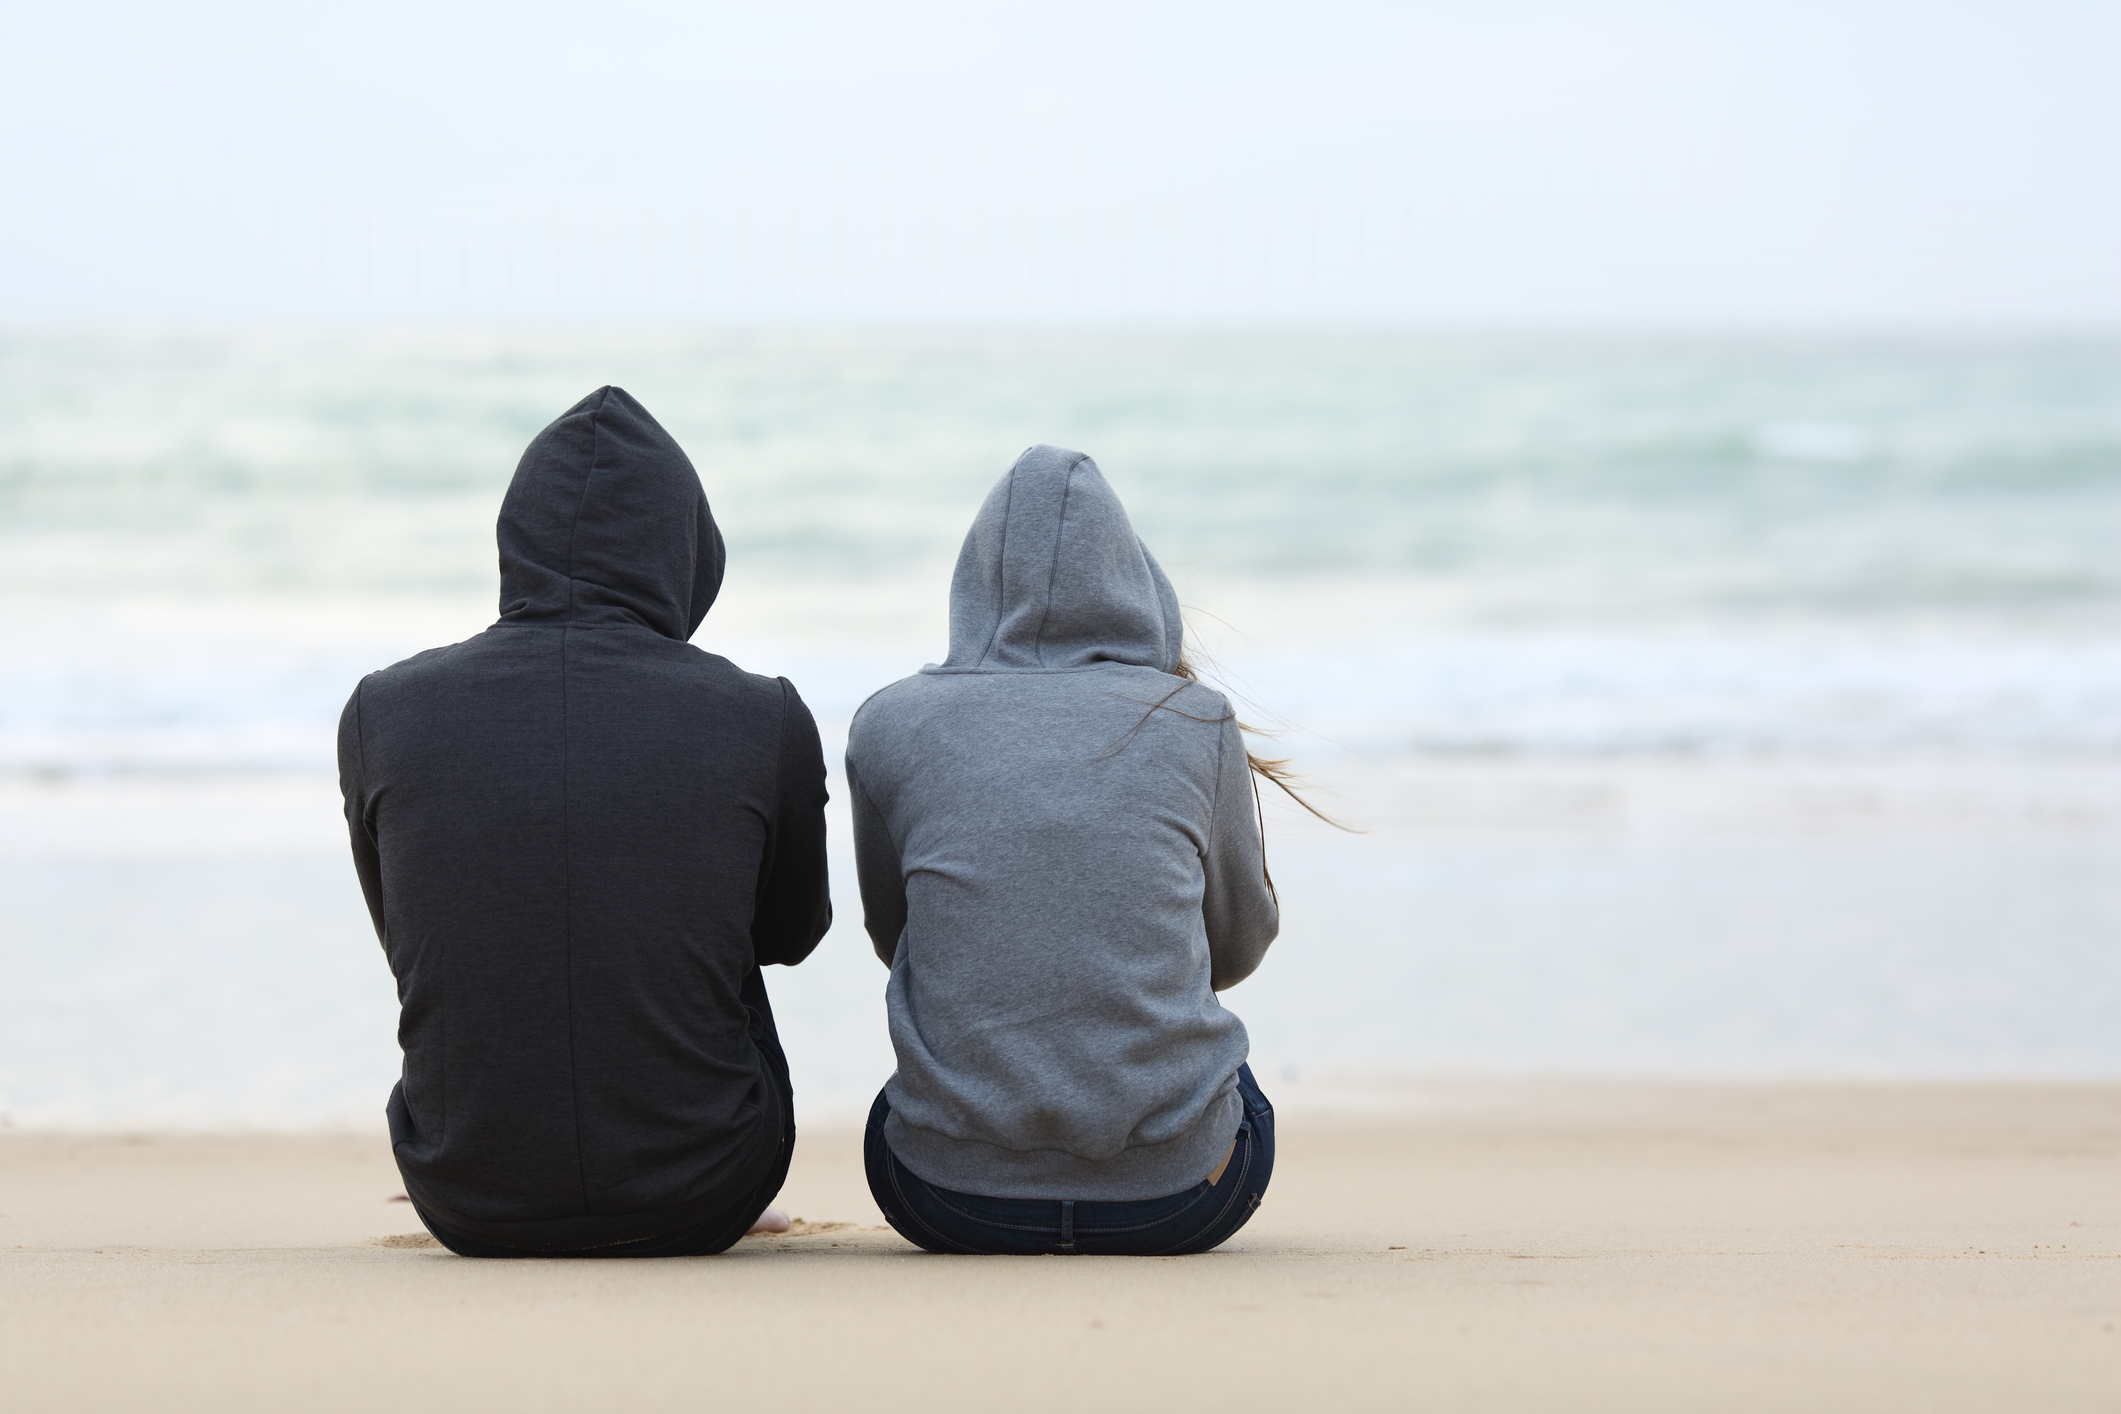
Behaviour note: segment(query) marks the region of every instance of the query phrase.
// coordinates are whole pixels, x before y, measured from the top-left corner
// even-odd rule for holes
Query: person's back
[[[1276,932],[1277,914],[1264,872],[1246,749],[1225,699],[1183,676],[1178,602],[1094,464],[1081,455],[1043,446],[1027,452],[989,498],[966,542],[952,590],[951,654],[945,663],[879,691],[858,713],[849,738],[848,771],[867,928],[892,971],[887,1002],[898,1066],[877,1110],[891,1161],[956,1196],[1117,1205],[1170,1198],[1215,1173],[1247,1121],[1244,1026],[1213,994],[1250,974]],[[922,1245],[961,1250],[972,1240],[929,1230],[879,1179],[872,1154],[872,1182],[889,1217]],[[1172,1237],[1183,1250],[1204,1228]]]
[[[605,1251],[687,1235],[687,1250],[711,1250],[740,1234],[778,1188],[794,1133],[785,1072],[757,967],[801,962],[828,927],[821,752],[811,716],[786,680],[757,677],[687,644],[720,587],[723,547],[695,473],[675,442],[622,390],[605,388],[560,417],[527,450],[500,513],[502,617],[483,634],[365,677],[347,706],[339,735],[342,785],[360,878],[400,991],[404,1074],[388,1105],[392,1140],[409,1193],[429,1226],[459,1251]]]

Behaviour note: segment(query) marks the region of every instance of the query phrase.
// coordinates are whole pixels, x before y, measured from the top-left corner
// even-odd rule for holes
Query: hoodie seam
[[[1225,776],[1224,764],[1227,756],[1228,735],[1230,730],[1227,717],[1223,730],[1218,733],[1218,752],[1215,789],[1211,797],[1206,850],[1202,851],[1204,859],[1212,856],[1216,847],[1220,817],[1220,792]]]
[[[1047,588],[1044,599],[1039,627],[1034,638],[1034,659],[1043,668],[1043,637],[1050,618],[1061,550],[1065,535],[1065,519],[1074,479],[1081,462],[1080,456],[1068,465],[1058,514]]]
[[[567,660],[568,634],[574,615],[577,580],[574,573],[580,518],[596,473],[601,442],[600,415],[610,391],[608,387],[599,391],[596,408],[590,415],[592,438],[591,456],[571,523],[566,571],[568,582],[567,619],[563,622],[559,653],[561,700],[561,811],[563,906],[563,951],[565,960],[571,1113],[574,1132],[578,1181],[584,1216],[592,1214],[582,1139],[578,1036],[576,1032],[572,905],[571,814],[569,783],[571,760],[571,727]]]
[[[1003,625],[1005,615],[1007,578],[1006,557],[1016,472],[1013,466],[1008,477],[1002,518],[1001,540],[995,559],[998,582],[996,598],[997,602],[994,620],[987,643],[973,666],[977,668],[991,656]]]
[[[886,827],[887,838],[889,834],[889,818],[860,781],[858,768],[850,761],[846,765],[845,770],[849,785],[850,807],[855,800]],[[894,855],[899,856],[899,864],[903,864],[903,852],[894,839],[892,845]]]
[[[599,390],[597,405],[590,415],[592,438],[591,455],[575,511],[571,519],[566,571],[568,583],[567,615],[571,619],[575,610],[576,578],[574,572],[580,518],[596,472],[600,447],[600,418],[603,405],[610,391],[609,387]]]
[[[578,1064],[579,1050],[575,1019],[575,989],[572,923],[571,815],[569,784],[571,756],[566,624],[562,626],[559,654],[561,698],[561,770],[560,774],[562,857],[563,943],[567,982],[566,993],[571,1107],[575,1141],[578,1183],[585,1217],[591,1213],[581,1130],[581,1102]]]
[[[1132,663],[1116,659],[1101,659],[1090,663],[1071,667],[1033,667],[999,666],[995,668],[973,667],[951,667],[946,664],[925,665],[914,676],[979,675],[1063,675],[1098,671],[1109,668],[1137,668],[1174,677],[1151,664]]]

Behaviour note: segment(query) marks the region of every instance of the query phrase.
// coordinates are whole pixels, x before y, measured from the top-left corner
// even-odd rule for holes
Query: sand
[[[1752,1085],[1439,1081],[1378,1089],[1355,1111],[1282,1106],[1280,1166],[1267,1205],[1235,1243],[1202,1258],[992,1258],[929,1257],[884,1229],[863,1188],[854,1130],[807,1130],[783,1202],[804,1227],[709,1259],[483,1263],[451,1257],[420,1236],[379,1136],[216,1137],[0,1134],[0,1386],[8,1411],[93,1410],[1227,1409],[2068,1411],[2121,1409],[2121,1085]]]

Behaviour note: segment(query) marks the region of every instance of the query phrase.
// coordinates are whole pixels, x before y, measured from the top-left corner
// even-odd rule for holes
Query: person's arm
[[[797,965],[809,956],[831,925],[824,805],[827,800],[821,745],[814,720],[792,685],[780,678],[783,694],[775,819],[771,822],[750,932],[757,964]]]
[[[360,716],[361,688],[359,683],[343,711],[339,728],[337,749],[342,800],[357,875],[379,942],[387,941],[378,843],[368,819],[364,756]]]
[[[850,755],[846,768],[853,816],[858,881],[864,909],[864,922],[876,954],[887,966],[891,965],[908,914],[901,859],[882,814],[863,790]]]
[[[1233,716],[1223,720],[1218,781],[1204,866],[1203,912],[1211,958],[1211,986],[1218,992],[1240,983],[1258,967],[1279,929],[1278,905],[1267,878],[1254,789],[1241,732]]]

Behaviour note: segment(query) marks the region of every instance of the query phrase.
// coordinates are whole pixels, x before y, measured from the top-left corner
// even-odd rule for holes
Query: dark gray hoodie
[[[1245,1028],[1214,996],[1253,972],[1277,931],[1243,741],[1223,696],[1176,677],[1183,633],[1175,594],[1093,461],[1081,454],[1041,445],[1026,452],[986,499],[964,544],[952,584],[950,656],[872,696],[852,723],[847,762],[867,931],[892,970],[887,1000],[898,1068],[887,1087],[892,1151],[924,1180],[988,1196],[1117,1201],[1165,1196],[1204,1178],[1226,1153],[1241,1116],[1234,1075],[1248,1053]]]
[[[717,596],[724,550],[696,473],[675,442],[625,391],[607,387],[583,400],[530,443],[500,510],[500,621],[469,641],[424,653],[361,680],[341,719],[338,760],[355,865],[400,994],[403,1077],[388,1105],[392,1142],[410,1196],[441,1225],[469,1237],[532,1249],[583,1248],[670,1234],[715,1215],[762,1182],[793,1122],[760,1053],[775,1046],[769,1023],[740,996],[758,964],[801,962],[828,927],[821,747],[809,712],[786,680],[756,676],[686,643]]]

